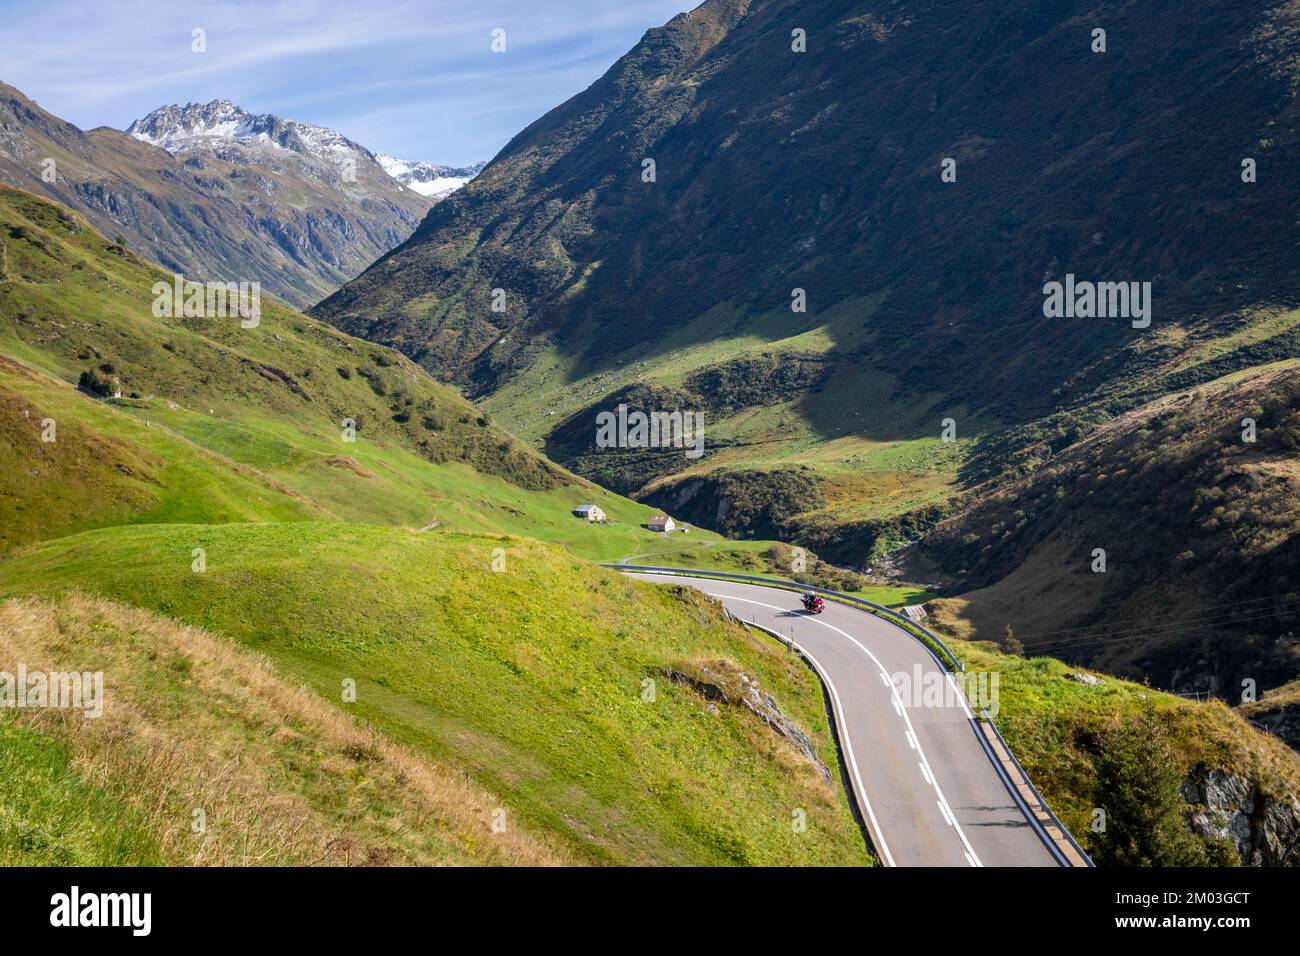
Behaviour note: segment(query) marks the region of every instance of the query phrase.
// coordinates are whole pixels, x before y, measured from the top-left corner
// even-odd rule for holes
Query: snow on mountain
[[[231,147],[246,147],[262,145],[294,152],[330,162],[337,161],[340,154],[353,153],[373,160],[373,153],[331,129],[267,114],[254,115],[227,100],[215,100],[207,104],[190,103],[183,107],[173,105],[165,106],[132,123],[125,132],[135,138],[163,148],[174,154],[203,150],[223,154]]]
[[[388,174],[421,195],[436,199],[442,199],[471,180],[487,165],[484,161],[466,167],[451,167],[406,160],[384,154],[376,154],[375,159]]]
[[[422,196],[436,200],[444,198],[474,177],[487,164],[481,163],[461,168],[400,159],[382,154],[375,154],[334,130],[269,114],[254,115],[227,100],[215,100],[209,103],[165,106],[132,123],[126,131],[132,137],[162,148],[175,155],[203,152],[228,160],[247,160],[250,152],[284,150],[334,165],[352,155],[360,162],[373,162],[392,178]]]

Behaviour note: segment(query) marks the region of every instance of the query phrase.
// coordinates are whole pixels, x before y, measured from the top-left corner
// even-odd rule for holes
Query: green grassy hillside
[[[692,593],[670,594],[578,561],[556,548],[526,539],[301,522],[289,524],[163,525],[104,529],[25,548],[0,564],[0,594],[54,597],[74,588],[151,610],[228,637],[271,658],[280,672],[338,703],[344,679],[356,681],[356,702],[338,704],[395,740],[444,765],[464,769],[476,784],[499,794],[529,831],[558,835],[567,851],[590,863],[857,864],[868,858],[836,776],[830,783],[790,743],[741,706],[712,707],[706,699],[665,679],[665,671],[722,659],[759,680],[788,716],[813,735],[823,764],[837,766],[819,684],[808,669],[776,644],[728,622],[716,606]],[[795,833],[790,818],[796,807],[808,812],[809,832]],[[193,548],[206,550],[206,572],[191,571]]]
[[[10,439],[0,446],[0,503],[14,518],[0,524],[0,548],[96,526],[128,522],[326,519],[523,534],[565,544],[584,556],[605,560],[678,549],[683,543],[641,528],[652,511],[552,465],[488,420],[479,410],[394,351],[355,339],[264,298],[259,326],[245,330],[236,319],[154,318],[151,287],[167,275],[105,239],[76,214],[27,193],[0,186],[0,354],[0,426]],[[120,379],[122,399],[106,401],[72,389],[84,372],[103,382]],[[572,509],[588,500],[601,504],[611,521],[598,527],[573,518]],[[55,420],[54,443],[40,440],[46,418]],[[355,441],[344,441],[344,420],[356,422]],[[702,532],[695,537],[721,545],[720,537]]]
[[[999,678],[997,725],[1049,805],[1100,866],[1300,865],[1300,757],[1273,735],[1259,732],[1223,703],[1189,701],[1139,684],[1080,671],[1051,658],[1011,656],[984,642],[953,641],[951,645],[970,673],[996,673]]]
[[[0,605],[0,661],[22,660],[32,670],[104,672],[103,715],[85,720],[78,711],[0,710],[0,770],[6,782],[0,805],[0,863],[7,865],[282,865],[471,864],[542,865],[575,861],[552,841],[518,823],[504,832],[493,832],[491,811],[503,802],[456,771],[389,740],[290,680],[262,656],[239,648],[228,640],[150,613],[79,594],[69,594],[54,602],[10,601]]]
[[[0,505],[5,519],[0,524],[0,552],[29,541],[117,523],[175,521],[196,522],[300,520],[329,517],[329,511],[254,468],[197,445],[178,434],[82,394],[63,383],[0,356]],[[54,422],[53,441],[41,441],[45,421]]]
[[[454,392],[437,384],[396,353],[340,334],[265,297],[257,326],[245,327],[238,318],[158,318],[153,313],[155,282],[172,283],[169,276],[91,230],[80,216],[47,201],[8,187],[0,187],[0,237],[4,248],[0,290],[0,348],[11,357],[74,383],[85,373],[103,381],[118,377],[125,407],[258,466],[291,465],[295,451],[273,432],[287,425],[346,451],[341,440],[344,419],[354,420],[358,439],[399,447],[433,463],[458,460],[531,489],[556,487],[567,477],[540,458],[519,447]]]
[[[128,750],[116,758],[99,738],[22,714],[0,727],[21,793],[5,803],[0,850],[12,862],[374,862],[803,863],[858,864],[871,862],[833,770],[838,766],[816,677],[766,639],[750,635],[692,595],[673,597],[598,569],[573,555],[607,560],[700,550],[712,566],[737,567],[754,560],[755,544],[735,545],[705,531],[661,536],[641,527],[652,511],[570,474],[516,441],[466,401],[406,359],[265,300],[257,327],[243,328],[236,319],[162,319],[151,314],[151,287],[163,274],[48,201],[0,186],[0,590],[14,598],[39,595],[47,602],[9,605],[28,643],[4,647],[4,658],[69,660],[65,631],[101,662],[123,719],[143,741],[200,731],[238,780],[212,814],[234,826],[250,788],[269,787],[274,808],[246,852],[216,836],[196,850],[173,815],[176,798],[150,789],[173,764],[190,794],[205,787],[201,757]],[[740,705],[720,708],[664,677],[666,671],[721,664],[755,677],[811,737],[830,776]],[[222,702],[244,694],[257,659],[227,645],[233,640],[269,658],[282,685],[259,685],[263,700],[222,727]],[[453,813],[439,788],[406,799],[392,783],[411,775],[470,787]],[[311,690],[292,699],[301,714],[278,733],[265,707],[300,683]],[[598,502],[610,520],[592,525],[571,515],[582,501]],[[518,840],[504,845],[488,827],[498,805]],[[296,814],[307,821],[294,841],[277,830]],[[223,647],[229,659],[213,672],[198,665]],[[790,826],[795,808],[809,814],[807,834]],[[357,682],[356,702],[341,700],[343,679]],[[367,723],[370,743],[358,743],[352,719]],[[344,418],[356,421],[356,441],[344,441]],[[148,695],[160,680],[168,689],[155,703]],[[101,394],[116,376],[122,397]]]

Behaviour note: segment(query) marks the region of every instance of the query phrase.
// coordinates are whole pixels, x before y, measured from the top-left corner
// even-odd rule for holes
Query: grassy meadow
[[[721,658],[756,678],[816,741],[823,763],[837,766],[819,684],[809,670],[778,644],[729,623],[717,607],[692,592],[670,593],[579,561],[560,549],[528,539],[313,522],[275,524],[145,525],[97,530],[26,548],[0,564],[0,594],[58,600],[77,590],[152,612],[228,638],[268,659],[287,680],[307,686],[395,742],[443,765],[466,768],[474,783],[496,794],[528,830],[554,835],[573,857],[593,863],[863,863],[869,859],[837,780],[829,785],[793,747],[739,705],[714,708],[694,692],[666,681],[663,671]],[[809,832],[795,833],[789,821],[795,807],[808,813]],[[341,701],[345,680],[356,681],[356,703]],[[206,570],[193,571],[193,549],[204,549]]]

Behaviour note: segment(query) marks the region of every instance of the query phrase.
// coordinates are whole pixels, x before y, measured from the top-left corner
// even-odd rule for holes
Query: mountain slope
[[[212,634],[136,609],[74,593],[55,602],[11,601],[0,604],[0,661],[23,660],[32,671],[99,670],[107,676],[103,714],[88,721],[79,713],[7,709],[0,717],[0,764],[7,782],[0,812],[0,860],[6,865],[549,865],[575,862],[551,842],[520,827],[494,834],[489,811],[501,800],[455,772],[392,742],[289,681],[263,658]]]
[[[252,117],[228,103],[163,108],[131,126],[138,136],[103,127],[85,132],[49,114],[13,88],[0,84],[0,181],[53,198],[83,213],[105,235],[124,237],[126,245],[171,270],[200,281],[260,281],[264,290],[299,308],[315,302],[407,237],[432,202],[389,177],[369,151],[332,131],[267,116]],[[253,139],[241,142],[226,136],[198,137],[175,156],[152,142],[178,148],[202,117],[232,135],[245,127]]]
[[[112,728],[130,727],[143,744],[107,754],[98,738],[28,713],[0,716],[0,739],[21,793],[0,810],[0,856],[17,861],[248,862],[229,835],[258,785],[273,784],[248,839],[258,857],[300,862],[394,862],[790,863],[862,864],[871,861],[842,790],[821,770],[838,766],[817,677],[776,642],[749,634],[708,603],[635,584],[573,555],[613,558],[680,546],[641,527],[651,511],[583,481],[521,446],[461,397],[391,350],[359,341],[270,301],[252,328],[234,318],[154,316],[150,289],[165,274],[90,228],[84,217],[27,192],[0,187],[0,594],[44,600],[0,609],[0,624],[22,632],[17,648],[0,635],[0,656],[64,663],[69,632],[114,683]],[[696,692],[672,685],[663,672],[718,661],[762,683],[814,742],[814,760],[743,707],[715,708]],[[147,747],[150,733],[207,732],[219,703],[246,698],[251,658],[226,646],[230,667],[214,674],[204,660],[214,643],[238,642],[274,660],[276,674],[223,730],[223,761],[197,765],[182,752]],[[202,793],[208,771],[232,765],[231,789],[206,801],[211,837],[206,847],[177,843],[165,818],[178,796]],[[571,509],[588,498],[608,509],[609,524],[580,522]],[[793,807],[808,812],[806,835],[789,825]],[[101,396],[98,385],[115,376],[123,398]],[[704,532],[691,541],[722,553],[726,544]],[[340,699],[342,681],[357,681],[356,702]],[[350,727],[346,711],[371,723],[365,735]],[[156,613],[208,632],[179,632]],[[510,838],[493,844],[500,810]],[[356,421],[356,441],[345,441],[343,418]],[[101,826],[104,840],[89,839],[80,824]],[[281,697],[299,683],[314,693]]]
[[[837,558],[858,563],[871,551],[873,519],[942,502],[962,489],[969,440],[1098,402],[1150,400],[1151,373],[1215,338],[1230,344],[1216,362],[1188,372],[1209,379],[1294,345],[1294,328],[1253,329],[1260,312],[1296,301],[1297,279],[1290,254],[1300,237],[1282,171],[1295,164],[1295,2],[1146,3],[1118,8],[1083,0],[1063,4],[854,0],[712,0],[647,35],[597,83],[522,131],[472,183],[431,211],[412,237],[313,311],[342,329],[395,346],[435,373],[463,383],[517,434],[541,443],[567,423],[592,441],[595,415],[628,388],[651,387],[651,407],[705,410],[710,445],[704,460],[662,455],[661,467],[628,474],[618,491],[675,495],[671,475],[707,480],[714,469],[806,467],[827,485],[828,522],[863,521]],[[1046,318],[1043,284],[1069,275],[1088,281],[1151,282],[1153,324],[1136,330],[1129,319]],[[742,376],[814,357],[818,370],[787,393],[751,396],[738,408],[717,391],[684,386]],[[945,417],[957,421],[958,446],[936,459],[931,449]],[[591,474],[596,449],[566,446],[552,451]],[[808,312],[791,312],[793,289],[806,291]],[[807,31],[807,53],[791,51],[794,29]],[[1092,52],[1094,28],[1107,30],[1106,52]],[[1257,182],[1242,181],[1245,158],[1256,162]],[[942,179],[944,158],[956,160],[956,180]],[[493,311],[493,289],[504,290],[505,311]],[[655,161],[655,181],[643,181],[644,161]]]
[[[939,622],[959,633],[997,641],[1008,626],[1028,651],[1072,660],[1187,692],[1208,690],[1236,705],[1249,685],[1259,693],[1290,681],[1300,672],[1300,472],[1294,458],[1300,443],[1300,365],[1290,361],[1218,381],[1150,403],[1104,424],[1024,478],[978,494],[970,506],[937,526],[902,559],[905,570],[927,580],[941,575],[962,596],[939,604]]]
[[[36,196],[0,186],[0,238],[4,271],[0,283],[0,346],[7,355],[66,381],[117,378],[123,395],[118,407],[159,423],[203,446],[256,467],[299,466],[309,439],[339,455],[371,445],[398,449],[431,465],[460,460],[485,475],[500,476],[526,489],[558,488],[570,481],[558,468],[519,446],[451,390],[438,385],[396,353],[349,338],[273,302],[263,302],[257,325],[247,329],[238,318],[154,316],[153,285],[170,277],[90,229],[84,219]],[[344,440],[345,419],[355,423],[356,443]]]
[[[50,536],[123,522],[341,520],[531,535],[568,546],[600,561],[677,549],[681,544],[642,527],[652,511],[565,472],[512,438],[463,398],[393,351],[357,340],[271,301],[264,301],[257,327],[244,328],[237,318],[162,318],[152,315],[152,285],[167,275],[95,232],[82,217],[39,197],[0,185],[0,431],[7,439],[1,446],[0,549]],[[117,377],[123,398],[107,400],[72,387],[84,377],[105,384]],[[573,517],[572,510],[584,500],[599,501],[611,520],[596,527]],[[703,532],[692,541],[726,560],[729,546]],[[53,441],[43,440],[46,419],[54,419]],[[348,441],[347,420],[355,424],[355,441]]]

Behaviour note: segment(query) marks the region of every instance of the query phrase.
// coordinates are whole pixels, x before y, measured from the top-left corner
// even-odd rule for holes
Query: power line
[[[1132,622],[1139,623],[1146,618],[1127,618],[1107,621],[1097,624],[1049,631],[1033,632],[1024,636],[1032,639],[1054,635],[1106,629]],[[1277,595],[1267,597],[1231,602],[1218,605],[1218,609],[1214,613],[1230,608],[1279,600]],[[1195,620],[1204,616],[1204,612],[1195,612],[1184,620]],[[1300,598],[1288,598],[1282,603],[1300,603]]]
[[[1074,639],[1033,645],[1033,650],[1047,652],[1070,650],[1135,640],[1183,630],[1197,630],[1266,619],[1277,616],[1297,602],[1288,602],[1272,608],[1256,609],[1256,613],[1238,616],[1212,617],[1198,622],[1194,619],[1174,624],[1153,625],[1149,627],[1122,630],[1102,636],[1083,637]]]
[[[1184,631],[1192,631],[1219,627],[1267,619],[1278,616],[1282,609],[1270,609],[1248,616],[1211,619],[1200,622],[1190,622],[1172,626],[1141,629],[1131,629],[1104,636],[1099,636],[1068,642],[1056,642],[1032,645],[1036,648],[1055,650],[1067,650],[1130,641]]]

